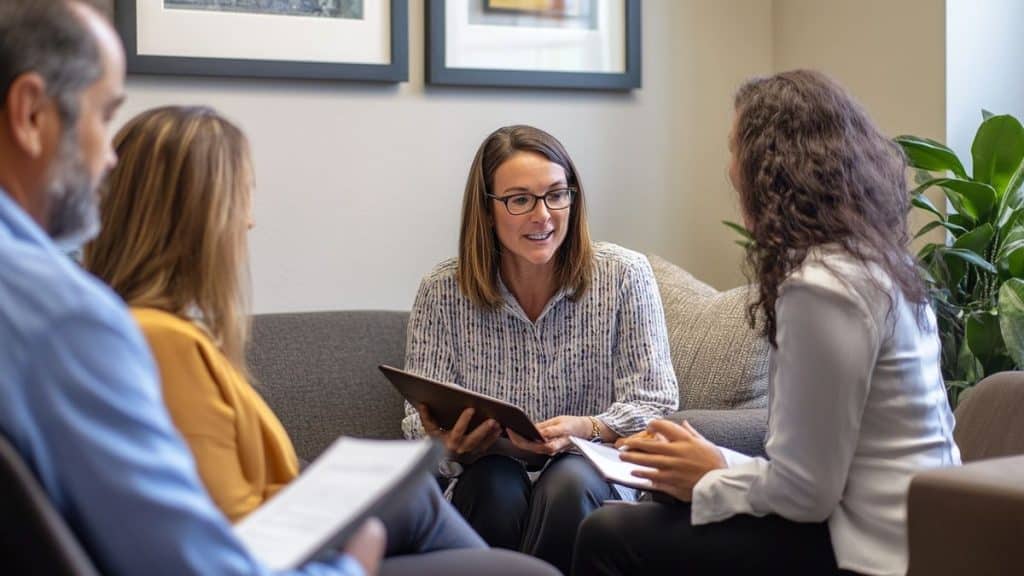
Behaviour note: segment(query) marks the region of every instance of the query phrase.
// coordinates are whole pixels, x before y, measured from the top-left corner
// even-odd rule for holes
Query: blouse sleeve
[[[637,264],[628,266],[620,290],[620,305],[617,312],[618,335],[613,346],[615,402],[604,412],[596,416],[617,434],[624,436],[644,429],[650,421],[662,417],[678,408],[679,395],[677,381],[671,361],[663,309],[653,272],[646,258],[640,258]]]
[[[706,474],[694,487],[691,518],[694,525],[720,521],[737,514],[765,515],[776,514],[797,522],[821,522],[829,517],[840,501],[857,443],[863,414],[880,343],[877,324],[866,304],[850,289],[809,283],[805,281],[788,281],[777,301],[777,346],[773,358],[773,374],[766,453],[769,458],[743,458],[729,453],[729,467]]]
[[[425,377],[444,382],[454,382],[456,378],[448,326],[437,293],[436,284],[428,278],[422,281],[411,311],[407,334],[405,370]],[[425,433],[418,413],[410,403],[405,402],[406,415],[402,422],[403,432],[408,440],[423,437]]]
[[[160,371],[164,400],[174,423],[185,439],[193,455],[201,478],[212,499],[229,519],[237,521],[259,506],[262,500],[260,495],[251,490],[242,469],[238,449],[235,409],[225,398],[218,380],[218,373],[201,351],[197,342],[187,336],[170,331],[156,333],[146,329],[146,335]]]

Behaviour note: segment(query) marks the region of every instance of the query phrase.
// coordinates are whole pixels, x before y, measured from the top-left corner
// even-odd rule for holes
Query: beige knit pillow
[[[749,287],[744,286],[721,292],[698,280],[681,268],[655,255],[648,255],[658,286],[664,309],[673,365],[680,387],[680,409],[717,409],[758,408],[767,406],[768,345],[766,340],[748,326],[746,315]]]

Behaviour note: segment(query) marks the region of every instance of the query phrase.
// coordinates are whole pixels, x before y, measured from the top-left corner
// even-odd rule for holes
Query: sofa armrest
[[[720,446],[751,456],[764,456],[764,442],[767,429],[767,409],[763,408],[753,409],[705,410],[682,410],[671,415],[666,418],[677,423],[687,420],[693,427],[710,441]]]
[[[1020,538],[1024,530],[1024,455],[979,461],[959,467],[930,470],[915,475],[909,489],[908,508],[909,576],[991,575],[1017,573],[1024,568],[1024,551]]]

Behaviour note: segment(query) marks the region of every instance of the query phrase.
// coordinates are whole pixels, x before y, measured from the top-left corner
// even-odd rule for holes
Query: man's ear
[[[45,135],[51,123],[60,121],[53,100],[46,94],[46,83],[38,73],[26,73],[17,77],[9,87],[3,112],[10,127],[12,140],[27,155],[36,159],[44,153],[45,145]]]

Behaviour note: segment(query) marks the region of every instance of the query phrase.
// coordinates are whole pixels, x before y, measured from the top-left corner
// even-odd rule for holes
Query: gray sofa
[[[386,311],[332,311],[259,315],[254,318],[249,360],[256,386],[283,423],[303,460],[311,461],[340,435],[372,438],[395,439],[402,437],[400,422],[404,415],[404,402],[376,368],[381,364],[403,367],[408,312]],[[670,419],[688,420],[712,442],[749,454],[762,455],[767,417],[767,343],[748,323],[745,316],[750,290],[745,286],[722,292],[702,283],[680,267],[654,255],[648,255],[664,308],[673,366],[679,381],[681,410]]]

